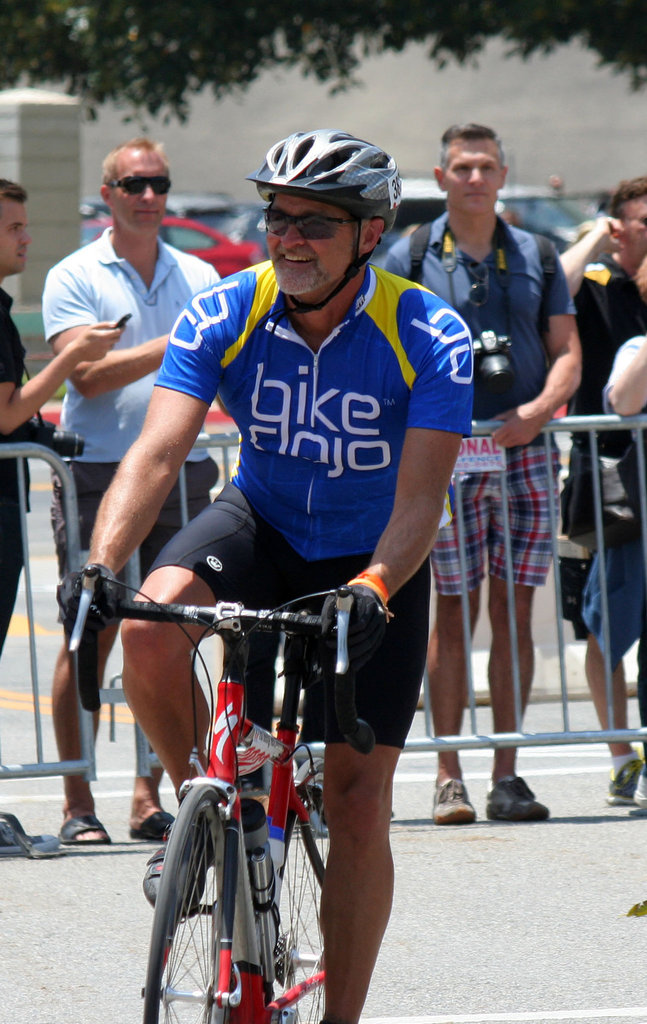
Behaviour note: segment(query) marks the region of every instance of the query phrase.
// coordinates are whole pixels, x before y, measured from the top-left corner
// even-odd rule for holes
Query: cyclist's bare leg
[[[132,711],[177,790],[188,775],[188,759],[194,744],[194,732],[191,693],[191,645],[177,625],[127,620],[122,623],[122,641],[124,652],[123,688]],[[212,605],[215,597],[209,587],[198,577],[187,569],[175,567],[164,567],[154,571],[146,580],[142,589],[152,601]],[[208,710],[201,691],[198,686],[196,692],[200,741],[197,748],[202,751],[208,720]],[[197,639],[204,630],[193,627],[186,627]]]
[[[322,921],[324,933],[326,972],[326,1019],[337,1024],[356,1024],[359,1020],[391,909],[393,886],[393,866],[389,838],[389,830],[392,805],[392,781],[400,750],[379,744],[368,757],[357,753],[345,744],[331,744],[326,749],[324,793],[325,810],[330,834],[330,844],[322,900]]]

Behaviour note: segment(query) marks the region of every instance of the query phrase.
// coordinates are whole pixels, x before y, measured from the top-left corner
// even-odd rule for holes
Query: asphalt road
[[[396,892],[393,913],[363,1017],[364,1024],[399,1021],[417,1024],[472,1022],[647,1021],[647,996],[642,957],[647,919],[625,916],[632,905],[647,899],[643,814],[604,805],[608,765],[603,747],[523,750],[520,763],[522,773],[553,814],[547,823],[516,825],[479,820],[474,826],[435,828],[429,815],[435,763],[432,755],[403,755],[396,779],[392,839],[396,868]],[[135,1024],[141,1017],[140,992],[144,977],[151,912],[141,892],[141,877],[152,846],[128,840],[128,814],[133,752],[131,725],[118,724],[113,745],[103,729],[98,748],[99,777],[94,786],[98,812],[113,837],[113,846],[71,851],[48,862],[7,859],[3,864],[0,930],[3,940],[0,1020],[14,1024],[98,1024],[107,1020]],[[56,831],[59,821],[60,779],[3,782],[1,806],[18,814],[29,832]],[[489,763],[487,753],[475,752],[464,756],[467,783],[478,812],[483,813]]]
[[[609,760],[603,745],[522,750],[518,769],[552,813],[549,822],[532,824],[490,823],[483,818],[491,757],[486,750],[463,754],[466,782],[480,819],[472,826],[438,828],[430,821],[435,758],[431,753],[403,754],[396,777],[392,839],[396,868],[396,890],[393,912],[363,1017],[363,1024],[484,1024],[488,1022],[647,1022],[647,987],[642,957],[647,935],[647,918],[625,916],[632,905],[647,899],[646,818],[644,812],[605,805]],[[69,851],[53,860],[3,859],[0,904],[0,1024],[137,1024],[152,914],[140,890],[145,863],[154,847],[128,839],[129,796],[134,762],[133,727],[125,708],[119,707],[111,743],[107,723],[101,727],[97,750],[98,778],[94,786],[98,814],[113,836],[112,846]],[[48,699],[52,661],[60,641],[53,600],[55,578],[46,523],[47,485],[36,473],[30,528],[45,761],[55,758]],[[34,761],[34,726],[29,704],[28,662],[20,607],[3,657],[0,687],[0,747],[2,764]],[[59,830],[62,783],[59,778],[0,780],[0,808],[16,813],[31,834]],[[531,706],[526,724],[535,731],[550,729],[555,711],[550,704]],[[594,715],[588,702],[575,702],[570,708],[573,729],[595,727]],[[165,805],[173,810],[174,798],[166,786]],[[413,731],[423,730],[420,715]]]

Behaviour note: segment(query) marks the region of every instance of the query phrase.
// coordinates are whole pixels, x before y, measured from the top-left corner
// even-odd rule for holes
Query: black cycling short
[[[189,568],[208,584],[217,600],[239,601],[251,608],[272,608],[294,598],[331,589],[349,580],[367,566],[372,552],[308,562],[297,553],[280,533],[255,512],[237,487],[228,483],[213,503],[186,526],[165,546],[153,564],[152,570],[168,565]],[[378,743],[403,748],[417,704],[423,675],[428,640],[430,575],[428,559],[421,568],[388,603],[394,617],[387,626],[384,642],[372,660],[356,676],[356,700],[358,715],[371,723]],[[335,718],[331,687],[327,687],[325,733],[326,742],[343,742]],[[317,613],[322,602],[321,598],[308,602],[309,609]]]

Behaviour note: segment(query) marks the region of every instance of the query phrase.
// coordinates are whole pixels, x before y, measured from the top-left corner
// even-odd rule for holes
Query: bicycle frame
[[[244,837],[241,816],[241,797],[238,778],[271,760],[273,765],[267,812],[271,856],[276,887],[280,885],[286,850],[286,827],[289,811],[293,811],[301,821],[308,822],[309,814],[295,787],[292,758],[298,739],[297,712],[302,681],[300,672],[286,673],[282,709],[276,737],[244,717],[245,685],[231,678],[225,671],[218,685],[212,738],[206,773],[194,756],[192,763],[200,775],[184,784],[182,795],[189,786],[215,784],[222,797],[222,815],[225,828],[225,849],[223,867],[223,890],[225,895],[214,1001],[219,1008],[228,1007],[230,1024],[269,1024],[325,980],[325,972],[319,969],[271,1002],[266,1003],[267,979],[264,975],[254,926],[255,912],[247,871],[241,879],[239,866],[245,863]],[[234,947],[242,934],[246,948]],[[288,642],[295,644],[304,638],[293,637]],[[232,990],[232,978],[237,982]]]

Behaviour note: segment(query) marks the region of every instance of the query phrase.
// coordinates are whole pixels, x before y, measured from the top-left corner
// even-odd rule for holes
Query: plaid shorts
[[[552,536],[549,501],[553,501],[558,520],[558,491],[559,453],[554,449],[552,453],[552,481],[548,481],[545,452],[543,448],[527,446],[508,450],[506,476],[513,577],[515,583],[533,587],[544,584],[552,562]],[[506,572],[500,472],[460,474],[462,488],[461,501],[465,526],[465,551],[467,591],[476,589],[485,576],[485,560],[487,551],[489,574],[506,580]],[[457,514],[450,525],[440,530],[431,556],[436,592],[446,595],[461,594],[461,573],[459,557]]]

